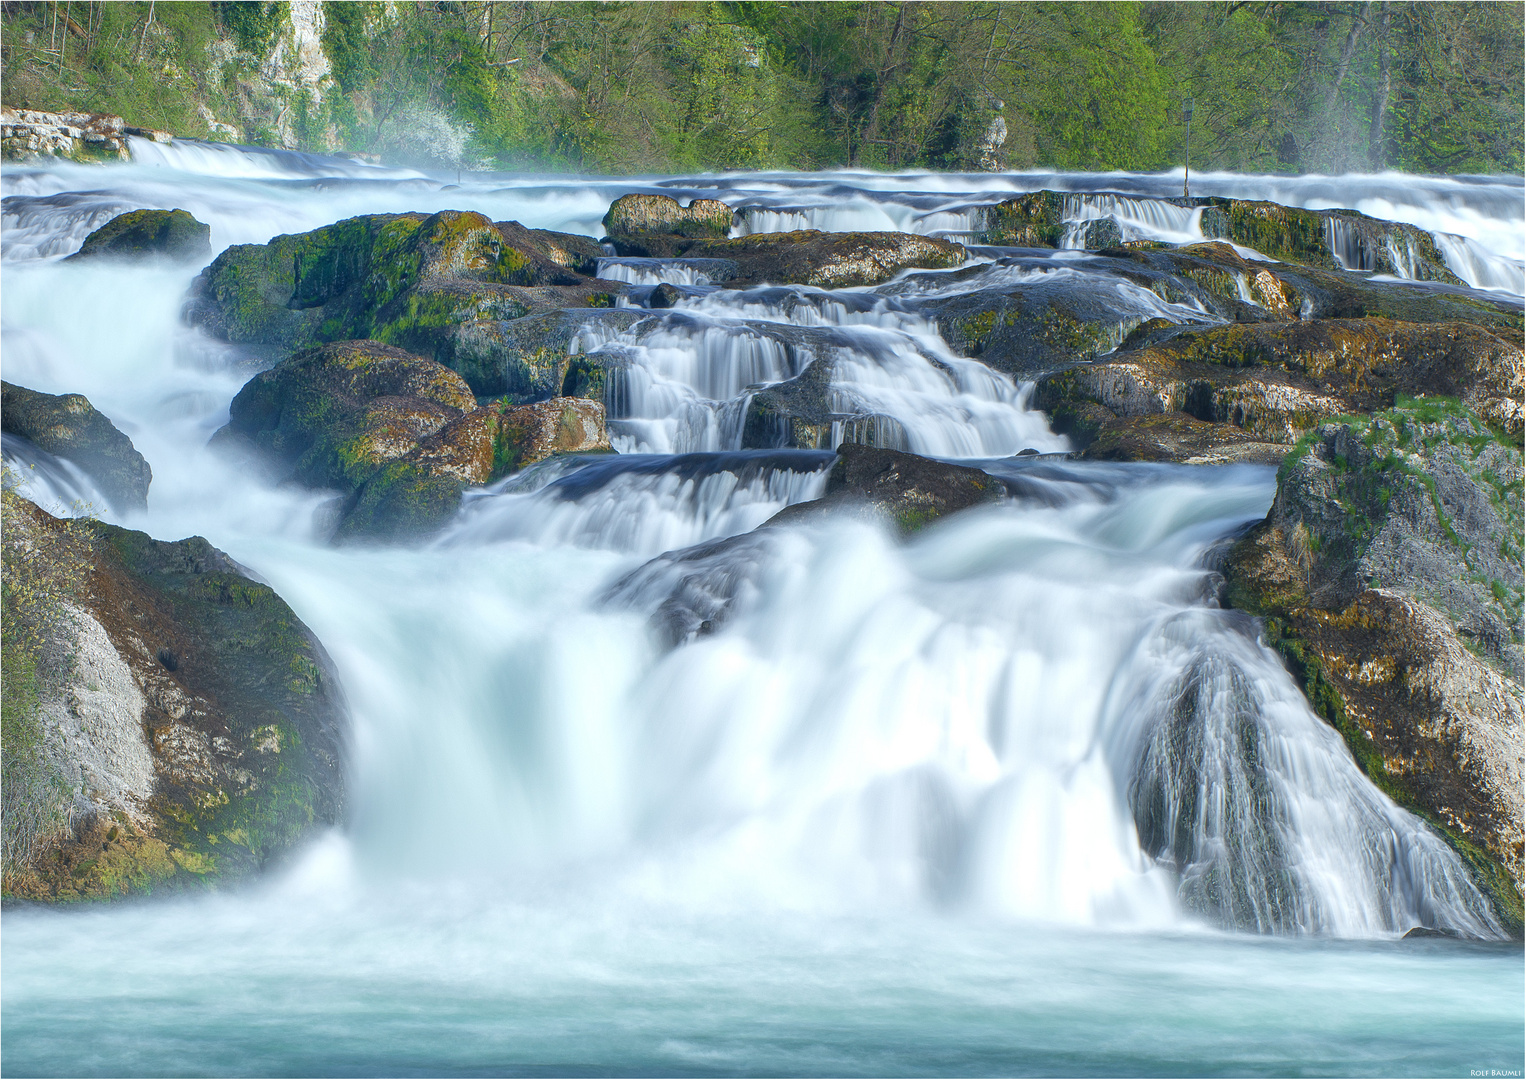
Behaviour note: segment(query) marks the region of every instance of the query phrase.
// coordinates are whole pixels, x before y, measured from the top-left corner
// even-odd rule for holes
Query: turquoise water
[[[14,911],[5,914],[4,1064],[7,1075],[1026,1075],[1519,1076],[1523,1067],[1521,948],[1432,939],[1386,942],[1268,939],[1210,933],[1112,934],[934,916],[838,917],[774,912],[686,913],[681,909],[538,897],[516,902],[403,891],[382,902],[339,903],[302,896],[231,898],[91,913]]]

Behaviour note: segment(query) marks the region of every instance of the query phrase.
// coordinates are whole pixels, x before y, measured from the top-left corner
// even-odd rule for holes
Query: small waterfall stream
[[[1034,1068],[1074,1072],[1093,1012],[1136,1034],[1103,1039],[1122,1072],[1193,1071],[1188,1031],[1214,1061],[1248,1024],[1269,1054],[1240,1064],[1284,1072],[1301,1060],[1285,1032],[1328,1022],[1342,1050],[1315,1072],[1447,1063],[1405,1043],[1407,1025],[1451,1026],[1456,1046],[1508,1036],[1521,974],[1484,945],[1399,953],[1378,949],[1416,925],[1486,940],[1502,933],[1452,850],[1372,787],[1246,619],[1217,605],[1214,546],[1265,513],[1276,484],[1272,468],[1102,465],[1044,456],[1069,447],[1028,404],[1029,387],[953,351],[916,301],[978,288],[1099,281],[1071,252],[909,274],[875,289],[716,288],[704,265],[605,258],[601,277],[686,286],[683,298],[620,333],[588,332],[576,348],[611,365],[610,428],[618,454],[557,459],[468,495],[456,523],[424,547],[333,548],[321,542],[328,493],[273,486],[205,450],[251,368],[246,357],[181,325],[180,303],[197,268],[62,264],[94,225],[133,205],[183,206],[211,224],[214,250],[367,212],[460,208],[594,236],[611,198],[636,188],[724,198],[738,208],[738,230],[888,228],[957,234],[983,206],[1020,190],[1067,184],[1078,222],[1126,212],[1087,186],[1168,196],[1178,177],[765,174],[661,179],[479,177],[462,184],[317,157],[192,144],[139,146],[132,166],[7,168],[4,178],[4,378],[48,393],[82,392],[134,439],[155,470],[148,511],[120,522],[169,539],[200,533],[271,583],[330,649],[354,711],[353,819],[249,893],[63,914],[6,912],[6,1066],[88,1073],[99,1059],[139,1072],[399,1071],[513,1071],[522,1060],[666,1072],[1012,1071],[1007,1004],[1054,1032]],[[980,465],[1006,485],[1010,497],[901,541],[862,521],[758,529],[781,508],[822,495],[834,453],[743,444],[751,398],[817,366],[841,437]],[[1437,240],[1472,285],[1520,291],[1521,185],[1427,178],[1262,178],[1207,175],[1202,191],[1312,202],[1390,199]],[[95,500],[85,477],[7,436],[4,456],[59,513]],[[1208,311],[1111,279],[1120,321],[1208,322]],[[849,1000],[881,1019],[817,1032],[817,1048],[770,1041],[760,1018],[841,1017]],[[1127,226],[1145,237],[1190,238],[1198,212],[1135,201]],[[675,602],[725,612],[674,646],[659,625]],[[65,1037],[98,1012],[136,1034],[100,1042]],[[1373,992],[1383,1017],[1339,1018],[1339,1003]],[[928,1048],[897,1059],[873,1048],[885,1040]],[[542,1028],[587,1054],[557,1059]],[[336,1007],[354,1026],[323,1036]],[[576,1016],[614,1018],[596,1033]]]

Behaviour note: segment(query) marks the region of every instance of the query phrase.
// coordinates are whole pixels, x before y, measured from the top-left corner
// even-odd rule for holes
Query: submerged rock
[[[6,433],[24,438],[50,454],[71,461],[89,475],[117,512],[144,511],[152,475],[151,468],[127,437],[81,395],[48,395],[8,383],[0,383],[0,425]]]
[[[157,255],[184,261],[204,261],[211,256],[210,228],[184,210],[142,209],[119,215],[87,236],[79,251],[68,257],[67,261],[108,257],[118,259],[140,258]]]
[[[837,512],[890,520],[901,534],[911,534],[952,513],[997,500],[1007,494],[1005,484],[979,469],[943,462],[896,450],[848,444],[841,445],[822,499],[793,505],[780,511],[766,524],[774,525],[797,523]]]
[[[740,597],[754,591],[759,573],[776,555],[788,534],[782,527],[842,516],[888,524],[903,536],[916,532],[944,516],[995,501],[1007,493],[1006,484],[983,471],[891,450],[847,445],[840,447],[822,498],[786,507],[753,531],[662,554],[619,579],[605,594],[605,603],[652,606],[651,625],[660,638],[673,647],[716,630],[731,616]]]
[[[1522,665],[1523,661],[1522,454],[1519,442],[1458,403],[1444,399],[1407,402],[1366,419],[1324,425],[1301,442],[1281,470],[1276,498],[1267,519],[1236,544],[1224,562],[1228,602],[1266,619],[1266,636],[1301,682],[1314,708],[1342,734],[1356,759],[1378,787],[1439,830],[1462,856],[1504,923],[1519,935],[1522,925]]]
[[[608,449],[602,405],[594,401],[560,398],[524,407],[482,407],[462,377],[437,362],[370,340],[334,343],[302,352],[250,380],[230,404],[230,422],[214,439],[225,448],[247,447],[275,466],[278,474],[315,488],[332,488],[343,494],[337,538],[411,539],[429,534],[456,514],[465,486],[481,484],[554,453]]]
[[[7,705],[5,894],[36,901],[91,900],[151,892],[199,890],[237,882],[279,863],[305,838],[344,819],[347,711],[324,649],[280,597],[198,536],[172,543],[91,520],[60,521],[9,491],[4,496],[4,560],[9,592],[5,666]]]

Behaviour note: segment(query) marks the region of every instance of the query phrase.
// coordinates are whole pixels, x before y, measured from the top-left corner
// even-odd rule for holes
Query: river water
[[[709,290],[702,269],[611,261],[609,278],[682,283],[689,296],[655,323],[579,341],[627,361],[610,424],[619,456],[554,462],[467,496],[458,521],[425,547],[331,547],[327,494],[267,485],[205,449],[250,370],[247,358],[182,326],[180,305],[197,268],[60,264],[90,230],[127,208],[184,207],[211,225],[214,251],[366,212],[457,209],[595,236],[610,200],[631,189],[723,198],[740,211],[738,230],[882,228],[960,236],[983,204],[1040,186],[1072,191],[1075,220],[1113,213],[1131,235],[1192,239],[1196,217],[1167,203],[1121,203],[1097,192],[1168,196],[1180,178],[1131,175],[762,174],[669,178],[472,177],[462,184],[316,157],[136,142],[132,166],[8,168],[4,175],[4,378],[48,393],[82,392],[134,439],[155,470],[147,514],[112,519],[169,540],[200,533],[270,582],[328,647],[354,711],[351,819],[266,880],[236,893],[71,911],[4,912],[3,1067],[9,1074],[1258,1074],[1453,1075],[1522,1068],[1522,964],[1447,847],[1370,786],[1243,617],[1217,607],[1211,552],[1270,505],[1274,470],[1071,463],[1023,387],[949,351],[918,299],[1028,279],[1110,290],[1121,322],[1213,320],[1094,270],[1082,252],[982,252],[965,272],[912,274],[874,290]],[[824,488],[830,452],[740,450],[747,394],[830,357],[833,397],[883,444],[978,464],[1006,481],[1014,497],[899,541],[861,521],[749,531]],[[1473,287],[1520,296],[1524,221],[1520,178],[1204,176],[1196,191],[1356,209],[1436,231],[1453,269]],[[61,513],[104,504],[76,471],[8,442],[36,497]],[[725,596],[713,633],[696,635],[663,619]],[[1462,937],[1399,940],[1419,925]]]

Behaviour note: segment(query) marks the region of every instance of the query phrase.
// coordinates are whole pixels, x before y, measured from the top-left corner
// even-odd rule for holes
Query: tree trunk
[[[1340,91],[1349,70],[1357,42],[1373,0],[1367,0],[1355,16],[1342,51],[1334,79],[1326,98],[1322,115],[1323,130],[1319,142],[1321,152],[1318,156],[1320,165],[1334,169],[1334,152],[1340,141],[1340,134],[1336,114]]]
[[[1391,14],[1388,0],[1383,0],[1381,9],[1379,54],[1380,58],[1380,68],[1379,85],[1374,98],[1370,131],[1369,158],[1371,168],[1375,171],[1381,171],[1386,165],[1386,156],[1384,147],[1386,114],[1391,90],[1390,43]]]

